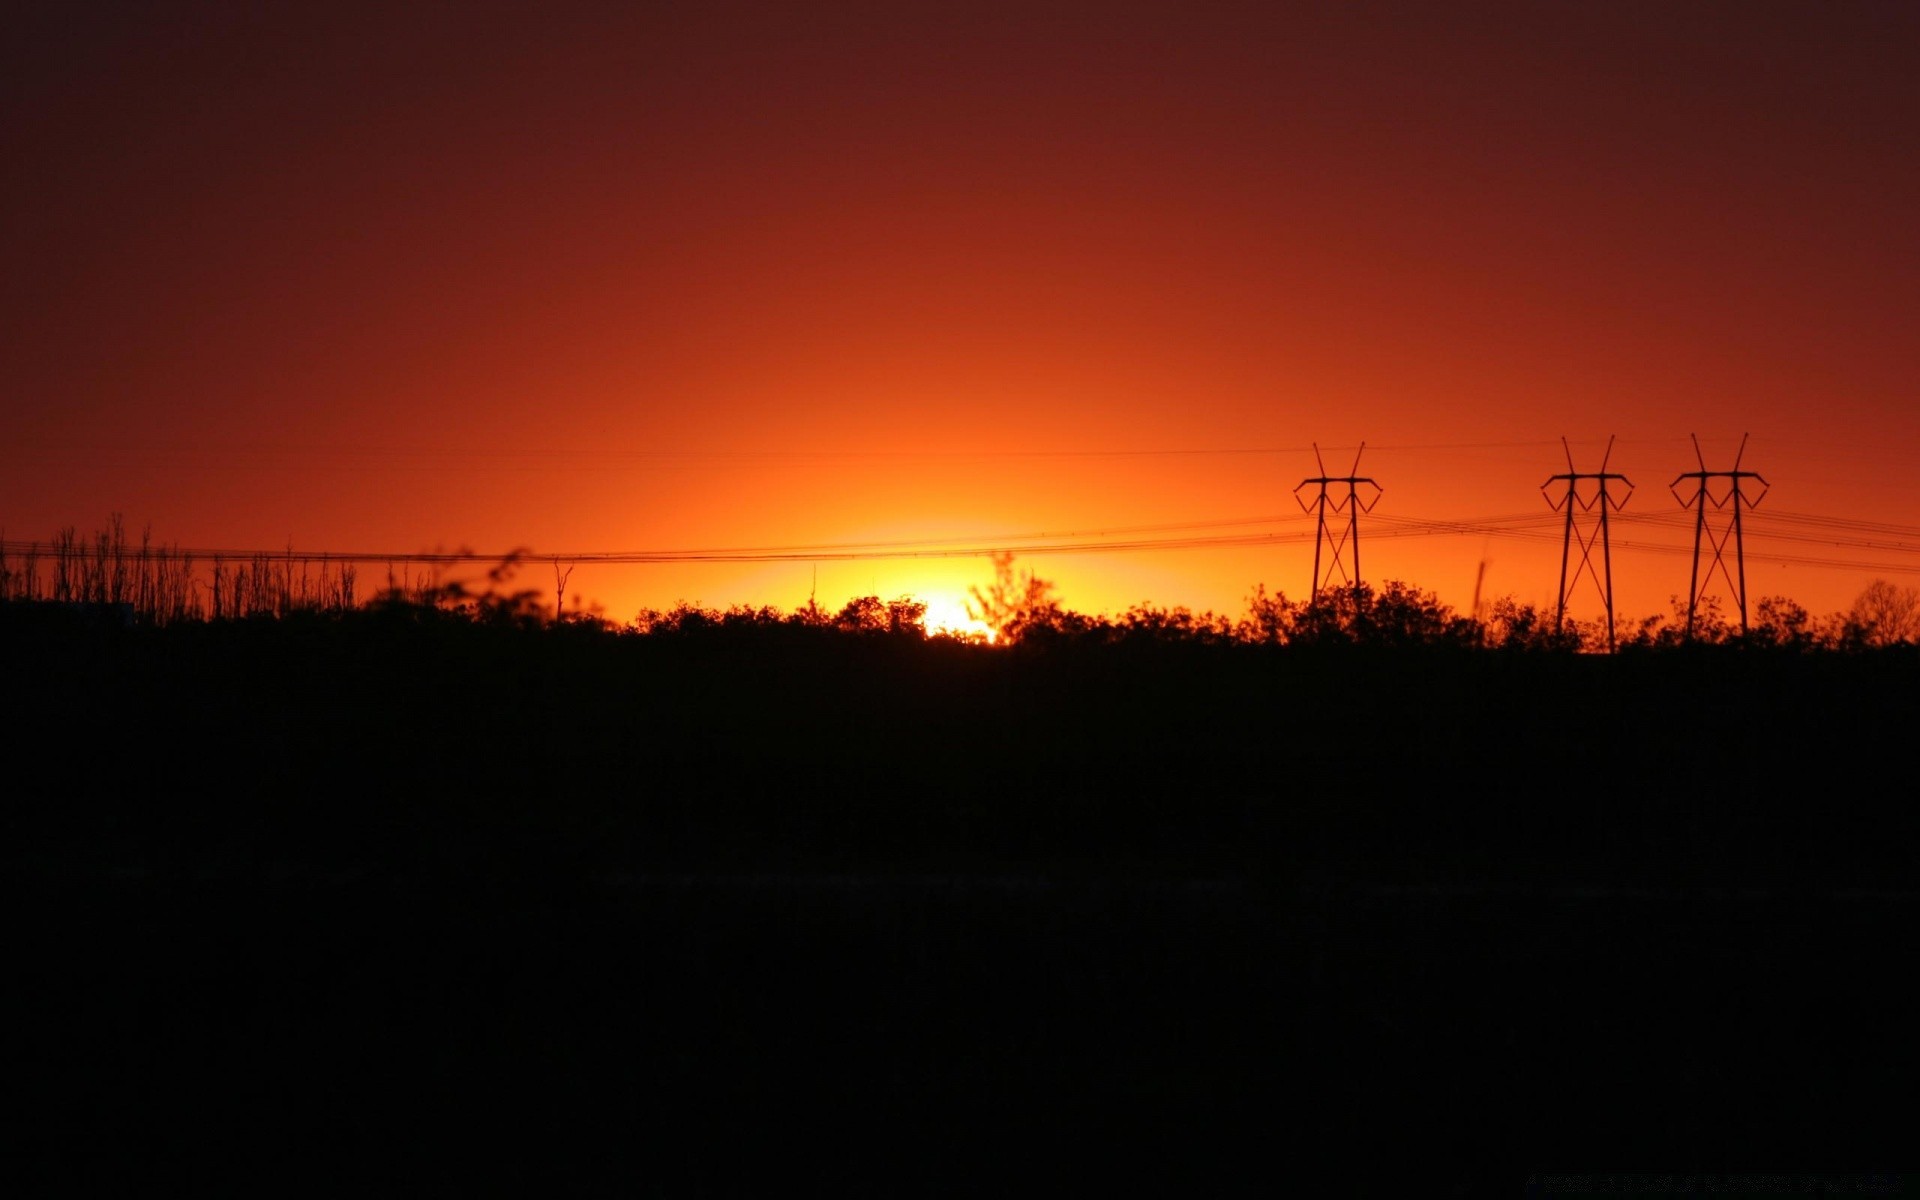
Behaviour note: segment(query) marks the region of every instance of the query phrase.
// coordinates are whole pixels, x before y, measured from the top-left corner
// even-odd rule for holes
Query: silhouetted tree
[[[884,632],[887,628],[887,608],[878,597],[869,595],[850,599],[835,618],[833,623],[836,628],[849,632]]]
[[[804,627],[826,627],[834,623],[834,614],[820,605],[816,595],[810,594],[806,603],[796,607],[788,618],[789,623]]]
[[[692,634],[718,627],[722,620],[722,615],[682,600],[669,610],[642,609],[636,616],[631,628],[635,632],[647,635],[672,634]]]
[[[1197,614],[1184,607],[1165,608],[1142,602],[1131,607],[1114,627],[1115,636],[1128,640],[1174,641],[1219,644],[1234,641],[1235,624],[1227,618],[1208,612]]]
[[[1378,591],[1368,584],[1325,590],[1316,602],[1299,610],[1293,623],[1291,644],[1319,644],[1338,643],[1390,647],[1474,646],[1479,640],[1479,626],[1469,618],[1461,616],[1432,594],[1398,581],[1387,581]]]
[[[1522,603],[1511,597],[1503,597],[1492,602],[1481,632],[1483,644],[1503,650],[1573,652],[1583,648],[1582,632],[1577,623],[1556,623],[1551,615],[1543,612],[1535,605]]]
[[[1750,645],[1796,651],[1805,651],[1837,643],[1837,632],[1832,621],[1817,625],[1806,608],[1785,597],[1769,596],[1760,599],[1756,605],[1755,618],[1745,641]]]
[[[905,594],[887,602],[886,608],[888,633],[925,638],[927,632],[925,627],[926,603]]]
[[[833,620],[833,625],[841,631],[863,633],[881,633],[925,637],[925,603],[905,594],[887,602],[870,595],[851,599]]]
[[[1847,615],[1860,629],[1867,644],[1877,646],[1920,642],[1920,588],[1898,585],[1883,579],[1876,579],[1868,584],[1857,596]]]
[[[984,589],[977,585],[969,588],[970,600],[966,606],[970,617],[990,626],[999,642],[1014,642],[1036,630],[1058,631],[1072,622],[1053,596],[1053,582],[1037,577],[1031,569],[1016,570],[1012,553],[997,553],[992,556],[995,572],[995,581]]]
[[[719,618],[718,622],[723,628],[736,629],[762,629],[778,627],[786,622],[778,610],[769,605],[737,604],[729,607]]]
[[[1235,636],[1238,641],[1252,644],[1279,645],[1290,639],[1299,606],[1287,599],[1283,593],[1268,595],[1263,584],[1256,584],[1248,600],[1248,611],[1235,627]]]

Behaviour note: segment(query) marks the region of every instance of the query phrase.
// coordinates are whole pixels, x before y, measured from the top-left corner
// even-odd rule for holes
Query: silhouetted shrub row
[[[1817,617],[1787,597],[1761,597],[1744,627],[1724,613],[1718,597],[1704,597],[1690,620],[1683,599],[1674,598],[1673,613],[1626,621],[1610,637],[1603,620],[1566,618],[1508,597],[1494,600],[1479,618],[1458,613],[1430,593],[1402,582],[1332,588],[1306,600],[1292,600],[1256,584],[1240,617],[1142,602],[1117,615],[1076,613],[1059,603],[1052,583],[1016,566],[1009,553],[994,557],[995,581],[971,589],[970,613],[991,633],[927,629],[925,603],[914,597],[856,596],[836,611],[810,601],[788,612],[764,604],[712,609],[684,602],[668,610],[645,609],[623,625],[588,612],[547,606],[539,590],[507,588],[522,563],[511,555],[476,581],[388,576],[385,587],[363,601],[355,564],[319,558],[260,556],[234,564],[215,557],[202,579],[192,556],[142,535],[136,546],[118,516],[90,540],[66,528],[46,547],[0,548],[0,605],[13,619],[163,626],[189,622],[365,612],[527,629],[558,627],[654,637],[766,636],[777,630],[896,636],[959,643],[1036,644],[1339,645],[1566,652],[1650,649],[1702,644],[1800,651],[1850,651],[1920,642],[1920,590],[1875,580],[1846,612]]]
[[[719,611],[684,603],[669,610],[645,610],[627,627],[603,626],[609,631],[656,637],[699,637],[795,630],[902,636],[968,644],[1042,645],[1351,646],[1404,649],[1486,650],[1571,653],[1607,650],[1607,632],[1602,620],[1555,619],[1555,614],[1507,597],[1494,601],[1480,620],[1458,613],[1431,594],[1391,580],[1380,587],[1332,588],[1313,601],[1296,601],[1255,586],[1246,612],[1238,617],[1142,602],[1117,615],[1078,613],[1049,600],[996,613],[976,604],[974,612],[995,615],[992,634],[926,629],[923,604],[907,596],[884,602],[876,596],[858,597],[836,612],[809,605],[787,613],[770,606],[737,606]],[[1716,599],[1703,601],[1689,629],[1684,603],[1676,601],[1674,616],[1648,617],[1618,628],[1615,645],[1626,652],[1704,645],[1796,651],[1858,651],[1910,642],[1885,635],[1885,627],[1851,613],[1817,619],[1791,600],[1771,596],[1758,602],[1755,617],[1745,632],[1724,616]]]

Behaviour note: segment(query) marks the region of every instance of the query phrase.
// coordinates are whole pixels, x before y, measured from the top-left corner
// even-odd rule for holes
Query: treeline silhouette
[[[976,587],[973,612],[993,633],[926,628],[924,604],[911,597],[857,596],[835,611],[810,604],[785,612],[771,606],[738,605],[721,610],[683,603],[669,610],[643,610],[627,630],[642,636],[765,636],[780,629],[902,635],[971,644],[1117,646],[1157,643],[1220,647],[1343,646],[1402,649],[1591,652],[1608,649],[1605,620],[1567,617],[1509,597],[1496,598],[1479,620],[1461,613],[1413,585],[1391,581],[1328,589],[1312,599],[1294,600],[1255,584],[1245,613],[1235,616],[1142,602],[1119,614],[1080,614],[1050,599],[1050,586],[1041,580],[1038,597],[1000,605]],[[1645,617],[1627,624],[1616,636],[1617,648],[1636,651],[1698,646],[1719,646],[1811,652],[1854,652],[1912,642],[1920,629],[1903,613],[1915,603],[1903,590],[1878,580],[1851,610],[1818,618],[1786,597],[1762,597],[1746,629],[1728,618],[1718,596],[1704,597],[1690,621],[1684,603],[1676,598],[1674,614]],[[1879,616],[1872,603],[1885,596],[1887,611]],[[523,613],[519,619],[538,624],[538,613]]]
[[[1047,585],[1005,559],[974,605],[998,640],[927,632],[918,600],[859,597],[842,606],[649,611],[627,626],[551,613],[529,592],[437,582],[342,607],[152,625],[83,604],[0,602],[22,819],[67,831],[70,851],[205,861],[226,852],[237,870],[259,853],[331,860],[481,843],[530,869],[541,845],[612,862],[861,865],[1069,860],[1083,854],[1240,868],[1319,845],[1396,870],[1519,869],[1653,873],[1739,853],[1784,874],[1847,874],[1882,861],[1897,842],[1858,836],[1905,814],[1886,802],[1914,716],[1917,647],[1848,617],[1824,633],[1798,611],[1768,606],[1744,636],[1707,612],[1689,640],[1679,620],[1640,625],[1613,655],[1583,653],[1586,635],[1508,601],[1477,622],[1402,584],[1332,590],[1308,603],[1256,593],[1239,619],[1143,605],[1117,617],[1088,617],[1060,608]],[[237,781],[162,804],[153,797],[152,765],[169,762]],[[1547,859],[1523,848],[1541,837],[1554,845]]]
[[[1899,1098],[1919,1065],[1897,976],[1914,943],[1912,737],[1920,711],[1920,649],[1861,625],[1839,638],[1781,609],[1743,637],[1710,620],[1690,643],[1668,621],[1609,656],[1517,604],[1472,621],[1406,585],[1334,590],[1307,604],[1259,592],[1235,619],[1142,605],[1115,618],[1073,615],[1011,558],[972,597],[997,644],[932,634],[912,598],[719,611],[686,604],[621,625],[551,610],[504,565],[488,579],[412,581],[350,604],[292,603],[216,619],[121,619],[140,592],[94,544],[67,600],[20,596],[0,605],[7,878],[12,888],[10,1075],[27,1102],[8,1167],[40,1193],[172,1181],[452,1190],[761,1194],[798,1179],[887,1194],[1142,1184],[1222,1195],[1283,1190],[1302,1162],[1360,1173],[1359,1191],[1501,1194],[1534,1170],[1590,1161],[1593,1128],[1634,1161],[1881,1163],[1906,1130]]]
[[[926,603],[910,595],[853,597],[837,610],[810,601],[787,612],[770,605],[736,605],[720,610],[684,602],[668,610],[645,609],[625,624],[563,603],[566,574],[557,573],[555,602],[549,606],[541,589],[512,586],[524,564],[524,551],[505,557],[479,579],[446,579],[442,567],[387,569],[383,586],[368,592],[358,562],[309,556],[257,554],[231,561],[216,554],[205,564],[143,529],[136,543],[117,513],[105,528],[87,537],[68,526],[47,543],[0,544],[0,602],[16,620],[32,610],[43,620],[78,619],[147,625],[413,609],[495,625],[594,625],[613,632],[677,635],[723,630],[735,635],[784,628],[986,641],[988,636],[926,627]],[[1234,616],[1142,602],[1117,615],[1080,613],[1061,604],[1051,583],[1002,552],[992,556],[993,582],[972,588],[970,608],[998,643],[1071,640],[1084,643],[1167,642],[1266,645],[1352,644],[1599,652],[1702,644],[1845,651],[1920,641],[1920,589],[1875,579],[1845,612],[1817,616],[1784,595],[1758,597],[1749,621],[1735,623],[1716,594],[1704,594],[1691,615],[1677,595],[1671,612],[1623,620],[1610,643],[1605,619],[1551,612],[1508,596],[1494,599],[1477,614],[1460,614],[1429,593],[1401,581],[1328,588],[1319,595],[1294,600],[1255,584],[1244,613]]]
[[[557,624],[648,636],[765,635],[779,629],[903,635],[985,643],[989,635],[926,627],[926,604],[912,595],[854,597],[836,610],[812,600],[787,612],[770,605],[737,605],[718,610],[684,602],[668,610],[645,609],[624,625],[556,601],[548,607],[540,589],[510,587],[523,563],[510,555],[477,580],[445,579],[438,569],[397,575],[389,568],[384,585],[366,596],[357,563],[323,558],[260,555],[234,562],[215,556],[202,570],[191,555],[153,539],[149,529],[135,543],[118,515],[90,538],[66,527],[42,549],[34,542],[19,554],[0,549],[0,608],[14,620],[73,620],[163,626],[189,622],[399,611],[529,628]],[[1817,616],[1783,595],[1761,597],[1744,627],[1729,618],[1718,595],[1704,595],[1691,617],[1678,596],[1671,613],[1622,622],[1611,647],[1604,618],[1581,619],[1501,596],[1476,615],[1460,614],[1431,594],[1401,581],[1333,588],[1297,601],[1254,585],[1245,613],[1233,616],[1142,602],[1117,615],[1078,613],[1059,602],[1052,584],[1004,553],[993,556],[994,581],[971,589],[971,609],[998,643],[1128,644],[1146,641],[1222,645],[1353,645],[1567,651],[1730,645],[1805,651],[1850,651],[1920,641],[1920,589],[1874,580],[1847,612]]]

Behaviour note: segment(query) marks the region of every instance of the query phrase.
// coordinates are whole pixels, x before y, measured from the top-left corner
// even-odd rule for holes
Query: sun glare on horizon
[[[995,640],[992,628],[971,615],[965,604],[948,595],[930,594],[918,597],[927,605],[923,623],[929,635],[943,634],[960,637],[979,636],[989,641]]]

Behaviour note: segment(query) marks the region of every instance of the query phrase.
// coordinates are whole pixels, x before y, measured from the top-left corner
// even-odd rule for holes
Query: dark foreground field
[[[9,1172],[53,1192],[120,1186],[677,1196],[812,1191],[883,1195],[1106,1190],[1520,1195],[1529,1174],[1613,1170],[1870,1172],[1910,1165],[1908,1099],[1919,1062],[1913,1028],[1916,669],[1907,655],[1669,650],[1617,657],[1158,645],[985,649],[879,636],[610,638],[588,630],[501,630],[394,620],[5,633]]]

